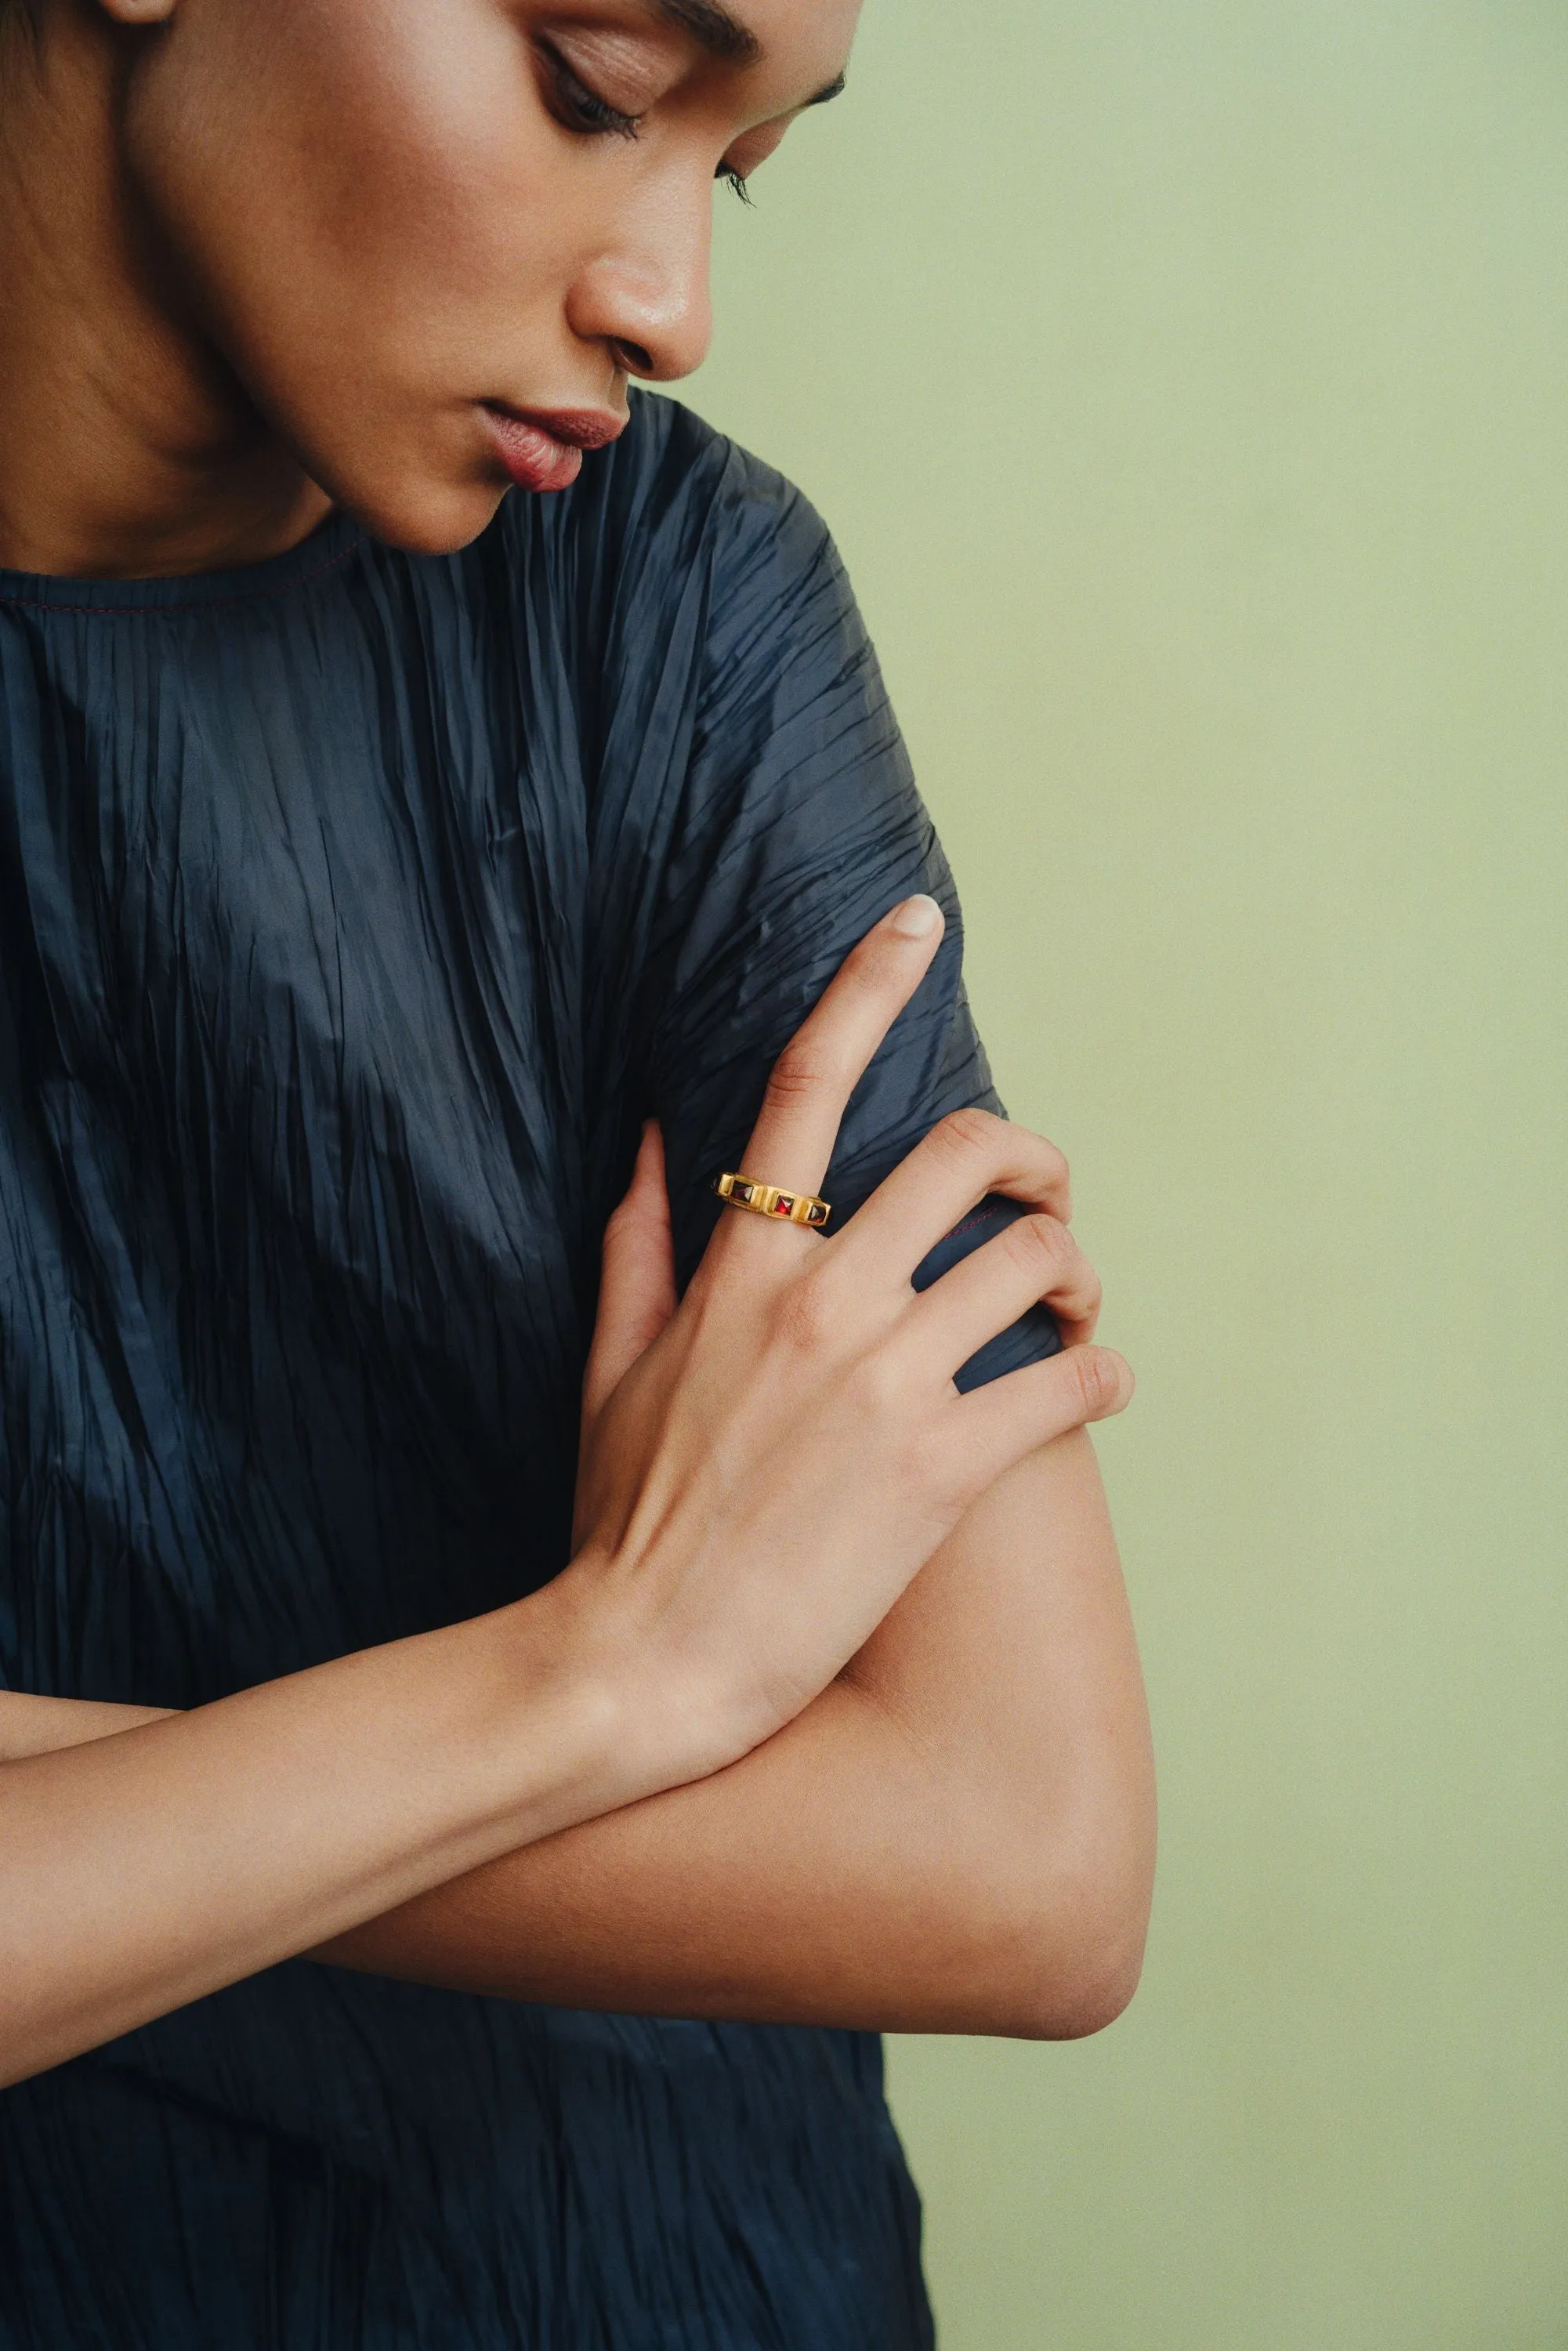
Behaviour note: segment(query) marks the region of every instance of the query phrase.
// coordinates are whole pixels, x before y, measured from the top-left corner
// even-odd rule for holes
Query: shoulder
[[[629,425],[615,444],[587,457],[579,482],[550,500],[513,494],[505,502],[489,534],[509,571],[548,579],[553,592],[598,634],[618,611],[635,607],[644,622],[653,611],[702,602],[705,633],[716,630],[732,650],[756,622],[784,618],[793,601],[817,594],[847,608],[852,603],[827,528],[808,499],[784,475],[672,398],[632,391]]]
[[[722,434],[683,404],[665,396],[632,392],[630,422],[622,438],[588,466],[571,496],[577,504],[576,522],[617,527],[628,542],[653,542],[668,553],[680,545],[737,556],[783,550],[811,560],[828,539],[825,527],[804,496],[777,470]]]

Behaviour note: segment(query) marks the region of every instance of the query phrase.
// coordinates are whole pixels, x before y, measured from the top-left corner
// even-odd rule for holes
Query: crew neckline
[[[209,609],[273,595],[305,583],[334,567],[364,540],[365,535],[348,515],[331,514],[292,549],[255,563],[214,571],[142,579],[96,580],[28,573],[0,568],[0,604],[78,613],[120,613],[195,608]]]

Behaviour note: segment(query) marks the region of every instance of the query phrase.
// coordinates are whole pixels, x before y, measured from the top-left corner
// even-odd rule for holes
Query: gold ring
[[[830,1204],[817,1196],[757,1182],[739,1174],[725,1173],[716,1178],[713,1188],[722,1201],[759,1215],[819,1228],[826,1224],[831,1213]]]

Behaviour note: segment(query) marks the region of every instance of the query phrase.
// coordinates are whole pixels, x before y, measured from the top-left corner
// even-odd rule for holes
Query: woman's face
[[[860,0],[176,0],[166,25],[137,33],[123,137],[130,183],[149,214],[171,300],[219,349],[256,405],[320,486],[384,538],[429,551],[461,546],[483,528],[510,478],[536,489],[563,486],[577,469],[574,448],[610,438],[624,416],[627,375],[674,380],[698,364],[709,342],[708,243],[716,173],[748,174],[775,149],[794,113],[833,88],[843,72]]]

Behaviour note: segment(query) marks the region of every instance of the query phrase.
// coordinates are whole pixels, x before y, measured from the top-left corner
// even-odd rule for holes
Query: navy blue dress
[[[294,553],[240,573],[106,585],[0,574],[0,1683],[25,1691],[188,1707],[340,1654],[491,1608],[549,1578],[568,1557],[576,1415],[601,1233],[650,1112],[664,1122],[683,1276],[720,1212],[706,1180],[737,1159],[771,1060],[854,939],[910,889],[953,894],[839,562],[819,519],[789,486],[668,401],[638,398],[631,430],[562,497],[510,497],[480,541],[450,559],[392,553],[336,518]],[[272,1970],[0,2095],[0,2346],[10,2351],[909,2351],[932,2340],[918,2265],[918,2207],[884,2106],[874,2037],[563,2011],[405,1985],[300,1962]],[[935,970],[856,1096],[827,1190],[841,1216],[948,1107],[995,1099],[963,1000],[956,921]],[[976,1360],[979,1378],[1052,1350],[1057,1335],[1040,1311]]]

